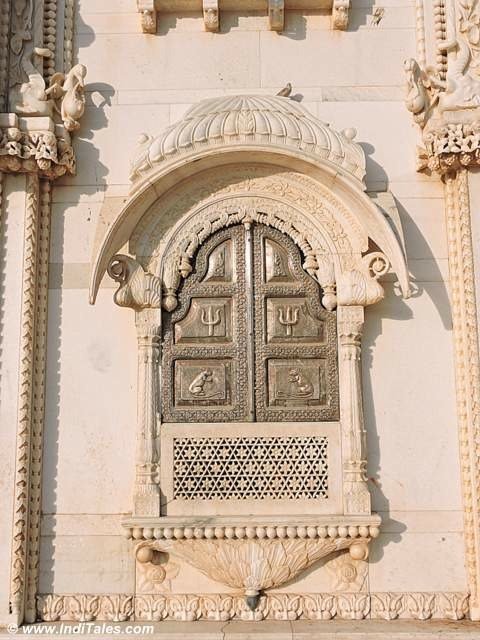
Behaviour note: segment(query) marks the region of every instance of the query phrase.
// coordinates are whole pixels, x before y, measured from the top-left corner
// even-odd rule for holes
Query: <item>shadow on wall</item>
[[[51,269],[49,287],[54,279],[55,289],[49,289],[48,312],[46,375],[46,399],[44,437],[44,470],[42,482],[42,530],[45,530],[44,516],[51,516],[51,524],[41,538],[41,563],[40,592],[51,593],[55,588],[55,544],[57,528],[56,520],[57,506],[57,483],[59,456],[61,379],[62,375],[75,375],[75,371],[65,371],[65,362],[62,373],[60,367],[62,355],[62,337],[64,292],[63,269],[53,274]],[[108,168],[100,162],[100,154],[94,143],[95,132],[104,129],[108,124],[106,107],[110,105],[114,90],[112,86],[104,83],[89,83],[87,69],[86,108],[79,131],[72,139],[80,174],[72,177],[65,176],[55,182],[55,186],[72,188],[68,190],[68,200],[65,204],[65,208],[71,208],[78,203],[82,194],[105,191]],[[81,38],[81,47],[78,46],[79,37],[75,39],[74,63],[81,60],[81,49],[90,46],[95,38],[93,30],[82,22],[77,11],[75,29]],[[65,243],[65,224],[57,224],[55,238],[58,252],[62,256]],[[78,344],[77,348],[81,350],[86,348],[86,344]],[[80,385],[78,392],[80,398],[82,391]],[[53,204],[55,201],[55,187],[53,193]],[[71,512],[76,511],[73,504]],[[79,478],[78,486],[82,485]]]
[[[369,488],[372,495],[373,510],[380,512],[387,536],[381,535],[372,547],[369,562],[373,564],[381,560],[384,554],[384,546],[391,543],[399,543],[406,528],[405,524],[391,518],[389,497],[382,492],[382,480],[381,449],[375,410],[374,393],[370,372],[373,366],[376,339],[382,332],[382,324],[385,319],[392,319],[396,321],[410,321],[414,316],[409,301],[401,298],[396,286],[391,282],[383,282],[386,292],[385,300],[377,304],[373,310],[366,309],[365,329],[362,342],[363,396],[365,420],[367,435],[368,471]],[[406,239],[407,261],[409,244],[414,245],[423,259],[411,261],[409,265],[412,288],[412,299],[427,294],[435,307],[443,327],[447,330],[451,330],[450,302],[447,289],[433,252],[416,224],[403,205],[395,199],[404,230],[408,222],[408,235]],[[389,184],[388,177],[383,168],[371,157],[375,148],[369,143],[360,143],[366,154],[367,174],[376,191],[388,190]],[[428,262],[429,267],[428,281],[418,267],[421,262]]]

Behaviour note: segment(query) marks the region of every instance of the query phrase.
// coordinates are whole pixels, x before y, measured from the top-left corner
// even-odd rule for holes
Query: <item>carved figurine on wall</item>
[[[65,128],[69,131],[76,131],[80,126],[79,122],[85,110],[84,81],[87,71],[85,66],[80,64],[75,65],[66,75],[62,73],[55,73],[50,80],[50,85],[47,89],[43,76],[33,64],[33,55],[50,58],[53,54],[49,49],[41,48],[35,48],[31,56],[24,56],[22,60],[22,66],[29,80],[17,86],[12,91],[12,107],[15,112],[24,116],[44,116],[53,117],[54,113],[60,114]]]

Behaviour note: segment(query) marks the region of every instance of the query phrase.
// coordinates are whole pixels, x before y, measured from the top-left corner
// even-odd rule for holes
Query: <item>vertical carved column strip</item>
[[[44,47],[49,49],[53,56],[49,58],[44,58],[44,74],[46,79],[49,80],[55,72],[56,35],[57,23],[57,0],[45,0],[43,22],[43,35]]]
[[[64,72],[67,73],[73,67],[73,46],[74,24],[74,18],[75,0],[65,0],[64,15],[64,42],[63,46],[64,58]]]
[[[416,24],[416,34],[417,56],[417,60],[420,66],[424,68],[426,64],[426,46],[425,37],[426,39],[425,28],[424,0],[416,0],[415,4]]]
[[[9,55],[9,41],[10,19],[10,14],[11,0],[0,0],[0,112],[6,112],[8,105],[8,77]]]
[[[340,349],[339,358],[340,391],[341,405],[341,418],[343,433],[344,471],[344,513],[350,515],[371,514],[371,501],[366,482],[366,434],[364,425],[361,374],[361,341],[364,318],[364,308],[360,306],[339,306],[337,311],[338,319]]]
[[[159,376],[158,372],[159,360],[160,334],[159,317],[160,311],[156,309],[146,309],[141,312],[137,312],[136,319],[138,346],[138,404],[137,417],[138,423],[136,453],[136,474],[134,494],[134,516],[160,516],[160,508],[159,487],[157,481],[157,465],[158,459],[156,442],[157,438],[157,427],[159,420],[157,400],[159,396]]]
[[[36,600],[39,571],[39,558],[41,506],[41,483],[43,448],[43,436],[45,393],[47,313],[51,204],[51,183],[47,180],[41,180],[40,185],[40,197],[38,239],[37,284],[35,330],[34,375],[33,382],[31,454],[29,506],[27,587],[25,620],[30,623],[35,622],[36,608]]]
[[[37,257],[38,215],[39,181],[37,174],[29,174],[26,179],[26,198],[22,290],[20,346],[19,381],[17,429],[13,527],[10,584],[10,610],[20,624],[24,614],[27,564],[28,526],[28,500],[30,477],[32,425],[32,402],[34,359]]]
[[[468,170],[461,169],[454,173],[447,174],[445,178],[446,208],[453,329],[454,335],[457,406],[464,512],[464,531],[466,562],[470,593],[470,610],[473,619],[480,620],[480,400],[480,371],[477,316],[476,310],[474,264],[468,184]]]

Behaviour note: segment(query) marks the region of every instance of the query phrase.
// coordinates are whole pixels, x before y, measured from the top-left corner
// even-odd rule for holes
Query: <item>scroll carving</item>
[[[332,10],[332,24],[334,29],[341,30],[346,30],[348,26],[349,13],[350,5],[350,0],[334,0]]]

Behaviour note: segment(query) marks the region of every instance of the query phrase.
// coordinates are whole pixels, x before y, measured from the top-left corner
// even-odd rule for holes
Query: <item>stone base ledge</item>
[[[378,620],[352,621],[335,620],[324,622],[299,621],[289,622],[266,621],[258,623],[236,621],[226,622],[205,622],[193,623],[185,622],[139,623],[115,623],[115,632],[109,632],[108,627],[111,623],[91,623],[90,632],[85,622],[74,635],[60,623],[40,623],[35,626],[44,628],[34,634],[46,638],[64,639],[101,637],[125,640],[135,637],[154,640],[393,640],[480,640],[480,624],[467,621],[454,622],[444,621],[435,621],[423,622],[402,620],[390,622]],[[16,635],[8,632],[0,627],[0,640],[5,640],[26,635],[20,628]],[[95,626],[99,627],[96,633]]]
[[[216,621],[225,623],[234,620],[260,622],[265,620],[293,622],[301,619],[316,622],[328,622],[333,619],[355,622],[355,621],[376,619],[391,622],[408,619],[420,621],[441,620],[459,621],[469,617],[469,595],[461,592],[343,592],[295,594],[270,591],[260,596],[255,609],[251,609],[243,596],[231,591],[226,593],[214,594],[47,594],[37,597],[37,618],[45,622],[89,622],[93,621],[118,623],[128,621],[137,622],[193,622]]]

